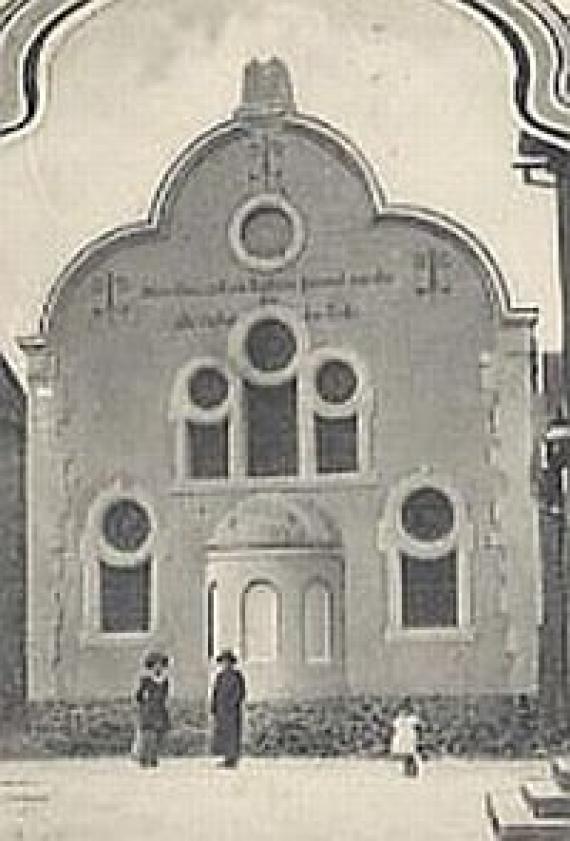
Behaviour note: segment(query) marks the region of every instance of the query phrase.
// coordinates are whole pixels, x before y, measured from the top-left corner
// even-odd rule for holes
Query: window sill
[[[282,665],[282,661],[277,658],[258,658],[254,659],[247,659],[243,661],[243,668],[264,669],[274,669],[278,668]]]
[[[471,626],[447,628],[406,628],[390,626],[386,629],[384,634],[386,641],[391,642],[414,643],[434,643],[472,643],[475,638],[475,629]]]
[[[283,492],[329,488],[336,490],[353,487],[376,487],[379,480],[379,474],[371,472],[364,473],[351,473],[325,474],[307,477],[303,476],[257,477],[243,476],[220,479],[202,480],[189,480],[173,485],[170,491],[172,495],[189,496],[195,495],[227,493],[238,493],[244,490],[279,490]]]
[[[80,634],[80,644],[82,648],[132,647],[137,648],[148,645],[153,638],[153,631],[143,632],[107,633],[90,630],[83,630]]]
[[[310,669],[325,668],[329,668],[338,665],[332,658],[324,658],[316,659],[304,660],[303,664],[306,668]]]

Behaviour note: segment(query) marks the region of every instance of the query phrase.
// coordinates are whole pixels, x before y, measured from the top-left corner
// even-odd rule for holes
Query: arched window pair
[[[282,612],[281,594],[270,581],[258,581],[250,583],[242,594],[241,613],[241,638],[244,661],[252,662],[272,662],[278,659],[281,646]],[[332,590],[327,582],[315,578],[304,589],[302,600],[302,624],[303,658],[306,663],[329,662],[333,655],[333,601]],[[217,651],[217,582],[211,582],[208,589],[208,657],[213,658]]]
[[[239,476],[259,477],[349,473],[360,471],[364,467],[363,418],[366,413],[365,378],[361,367],[350,353],[322,350],[308,354],[305,333],[279,312],[266,311],[237,325],[230,337],[228,362],[211,358],[193,361],[176,378],[171,416],[178,426],[177,466],[180,480],[218,479]]]

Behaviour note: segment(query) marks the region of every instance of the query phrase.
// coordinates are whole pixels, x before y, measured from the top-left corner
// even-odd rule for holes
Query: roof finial
[[[261,117],[278,113],[295,111],[294,93],[289,71],[285,63],[276,57],[272,57],[269,61],[252,60],[245,66],[243,79],[242,98],[241,104],[235,114],[239,117]]]

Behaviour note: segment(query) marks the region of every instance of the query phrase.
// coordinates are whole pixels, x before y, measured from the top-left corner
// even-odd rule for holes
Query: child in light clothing
[[[418,776],[420,767],[419,746],[419,733],[421,725],[420,719],[415,712],[410,699],[406,698],[401,706],[397,715],[392,724],[392,735],[391,752],[394,757],[403,760],[403,772],[405,776]]]

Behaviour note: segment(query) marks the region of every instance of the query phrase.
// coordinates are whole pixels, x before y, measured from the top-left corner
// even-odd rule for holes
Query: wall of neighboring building
[[[543,591],[543,613],[541,629],[540,674],[541,705],[544,712],[565,716],[567,707],[568,685],[567,594],[568,589],[567,552],[567,530],[568,508],[567,483],[564,479],[564,448],[555,440],[548,443],[547,431],[550,424],[563,416],[563,357],[561,353],[549,352],[544,354],[542,362],[542,386],[535,400],[535,447],[534,484],[540,512],[540,539]]]
[[[26,590],[25,545],[25,401],[23,390],[5,361],[0,359],[0,676],[0,704],[9,706],[16,702],[23,700],[25,692],[25,622]]]

